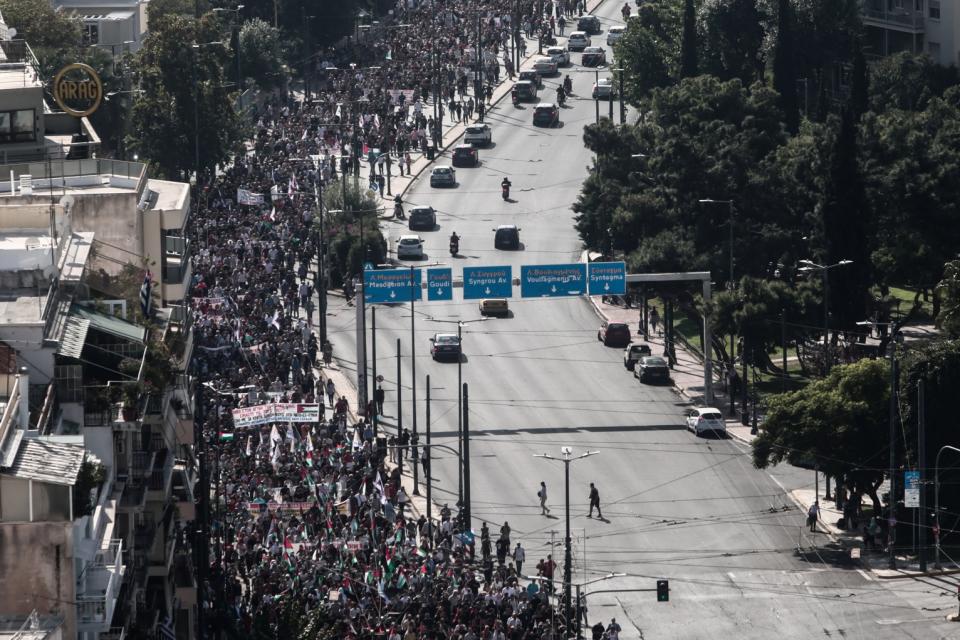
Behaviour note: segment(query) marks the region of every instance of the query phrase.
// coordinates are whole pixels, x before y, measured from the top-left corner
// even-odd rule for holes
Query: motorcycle
[[[512,102],[514,107],[518,107],[520,102],[519,94],[516,92],[512,92],[511,94]]]
[[[566,100],[566,96],[564,92],[558,92],[557,97],[558,104],[560,107],[564,107],[565,105]]]
[[[453,257],[457,256],[459,252],[459,240],[451,240],[449,244],[450,255]]]
[[[502,197],[504,201],[509,200],[510,183],[502,183]]]
[[[572,82],[569,76],[566,76],[564,80],[563,85],[565,91],[568,95],[571,94],[572,90]]]
[[[399,203],[395,203],[394,212],[394,216],[399,220],[405,219],[405,216],[402,205],[398,202]]]

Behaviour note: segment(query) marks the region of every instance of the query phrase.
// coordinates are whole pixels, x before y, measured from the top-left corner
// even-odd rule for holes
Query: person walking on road
[[[807,522],[810,532],[817,532],[817,523],[819,516],[819,512],[820,510],[818,501],[815,501],[809,508],[807,514]]]
[[[547,499],[547,491],[546,486],[544,481],[541,481],[539,490],[537,494],[540,500],[541,511],[541,515],[545,515],[549,514],[550,510],[546,505]]]
[[[516,568],[517,575],[522,577],[522,567],[525,560],[525,551],[518,541],[513,552],[513,557]]]
[[[334,404],[335,385],[332,379],[328,378],[326,385],[326,392],[328,399],[328,403],[332,408]]]
[[[653,333],[659,335],[658,327],[660,322],[659,312],[658,312],[656,306],[650,309],[649,318],[651,325]]]
[[[589,504],[589,513],[588,517],[592,518],[593,510],[595,507],[597,510],[598,518],[602,520],[603,518],[601,511],[599,494],[598,490],[593,483],[590,483]]]

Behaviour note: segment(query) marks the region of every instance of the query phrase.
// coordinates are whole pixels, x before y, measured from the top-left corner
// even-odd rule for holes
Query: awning
[[[90,307],[75,304],[71,306],[70,317],[88,321],[90,329],[94,329],[131,342],[146,344],[147,331],[146,327],[135,324],[114,316],[99,312]]]
[[[26,439],[21,442],[13,462],[8,469],[4,469],[3,473],[17,478],[34,480],[54,484],[71,486],[75,484],[85,455],[84,448],[78,445],[65,444],[39,439]]]
[[[62,355],[76,359],[80,359],[87,334],[90,325],[90,321],[75,315],[69,314],[64,322],[64,331],[56,353]]]

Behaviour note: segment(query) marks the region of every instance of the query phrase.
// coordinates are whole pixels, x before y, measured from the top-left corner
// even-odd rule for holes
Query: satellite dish
[[[8,30],[8,34],[10,39],[14,39],[18,32],[16,28],[12,27],[11,26]]]
[[[75,197],[71,195],[65,195],[60,199],[59,203],[64,209],[69,210],[75,203]]]

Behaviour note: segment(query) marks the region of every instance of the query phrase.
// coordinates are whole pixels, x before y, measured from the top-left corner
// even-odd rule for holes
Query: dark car
[[[454,167],[476,167],[479,163],[478,150],[471,145],[463,144],[455,147],[452,157],[452,163]]]
[[[549,103],[540,103],[535,107],[533,115],[533,122],[534,126],[552,127],[559,121],[559,110],[555,104]]]
[[[604,65],[606,61],[605,51],[600,47],[592,47],[592,46],[584,49],[581,59],[581,64],[586,67],[595,67]]]
[[[625,348],[623,359],[625,368],[632,371],[640,358],[653,355],[649,345],[645,343],[632,343]]]
[[[577,28],[576,30],[585,32],[589,34],[595,34],[600,33],[601,29],[600,20],[595,16],[589,15],[579,18],[577,24]]]
[[[629,328],[627,324],[604,321],[597,333],[598,340],[603,342],[604,346],[625,347],[631,343],[631,336]]]
[[[538,88],[543,88],[543,83],[542,78],[538,72],[534,70],[524,70],[519,73],[517,80],[520,81],[530,81]]]
[[[429,206],[417,206],[410,209],[408,219],[408,226],[410,230],[423,230],[432,231],[436,225],[436,214],[434,209]]]
[[[641,383],[652,382],[670,382],[670,372],[668,364],[662,357],[656,356],[647,356],[641,358],[637,363],[634,371],[634,375]]]
[[[520,229],[514,225],[500,225],[495,230],[495,249],[510,250],[518,250],[520,247],[519,233]]]
[[[459,337],[455,334],[447,334],[437,333],[430,340],[432,344],[431,349],[431,355],[434,360],[441,360],[445,359],[459,361],[461,354],[461,347]]]

